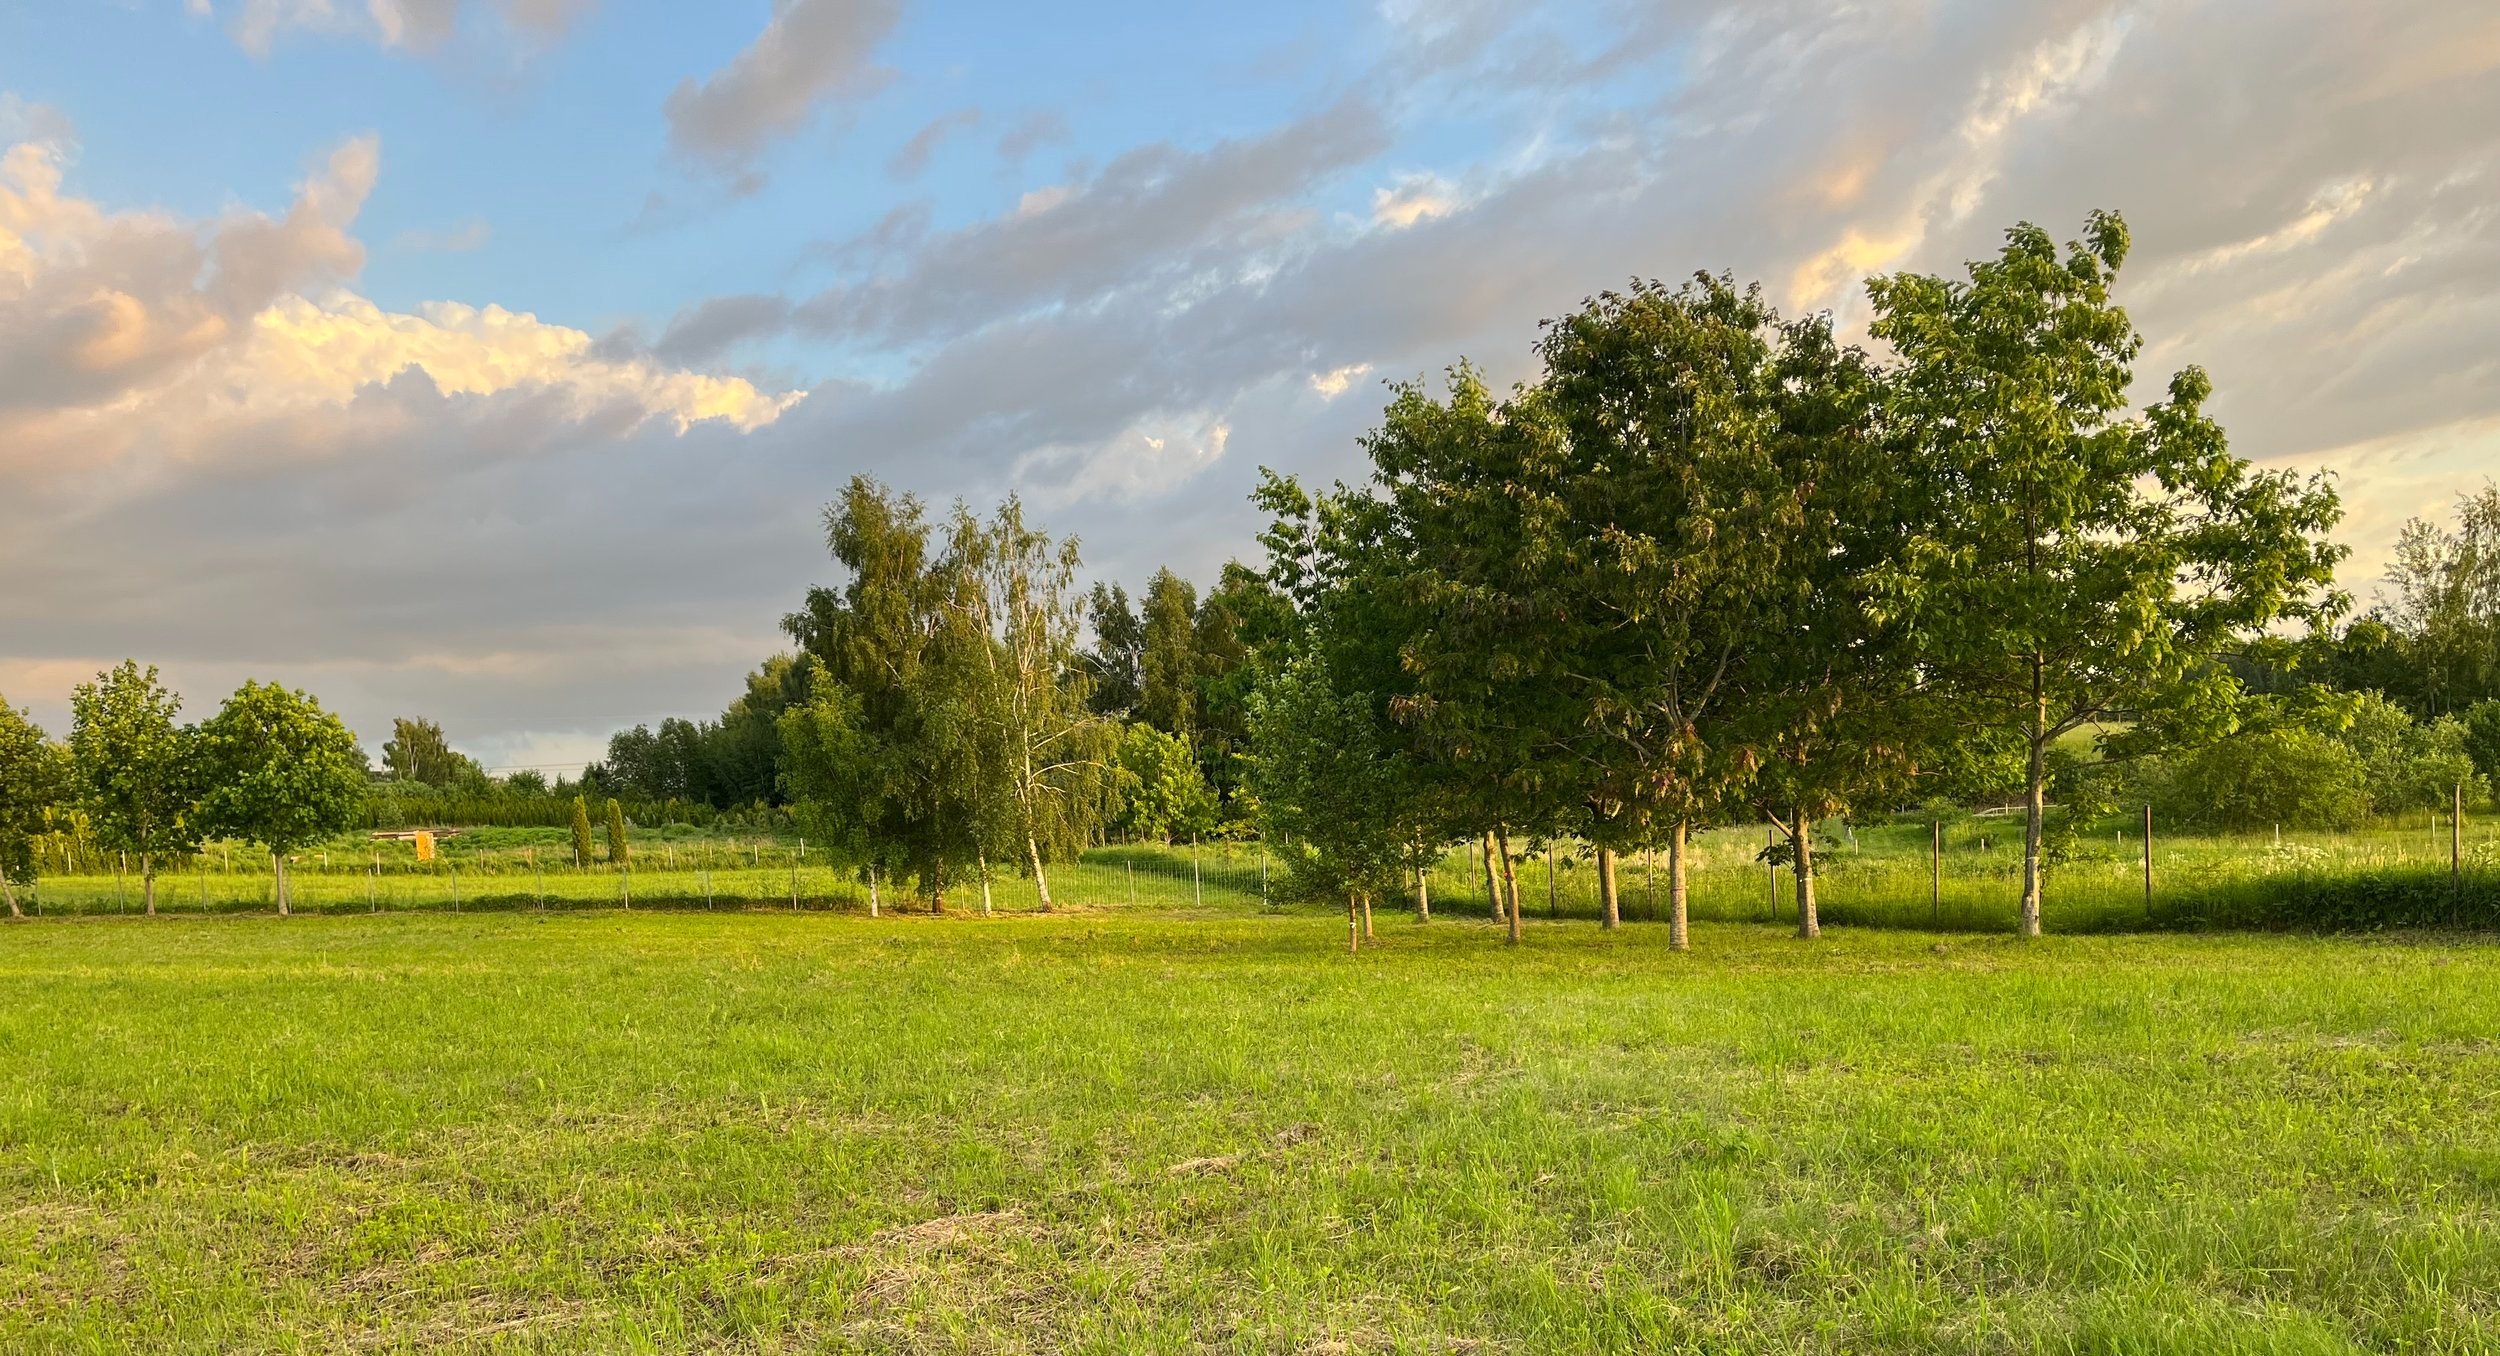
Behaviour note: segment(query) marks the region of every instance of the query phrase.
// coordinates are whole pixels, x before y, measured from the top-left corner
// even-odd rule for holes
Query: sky
[[[394,716],[428,716],[488,766],[572,770],[624,725],[719,712],[811,584],[833,582],[821,511],[860,472],[942,504],[1022,494],[1033,518],[1083,541],[1089,572],[1135,584],[1163,564],[1202,580],[1254,547],[1257,469],[1353,481],[1388,381],[1432,378],[1464,356],[1501,383],[1529,378],[1538,322],[1627,279],[1725,271],[1861,331],[1870,273],[1957,270],[2026,219],[2071,238],[2095,207],[2123,211],[2136,240],[2120,295],[2144,332],[2143,398],[2189,362],[2208,368],[2235,450],[2265,466],[2332,473],[2346,503],[2347,586],[2367,601],[2400,525],[2500,473],[2500,9],[2486,0],[1710,0],[1561,4],[1516,0],[1273,0],[1258,6],[813,0],[0,0],[0,696],[62,733],[71,687],[127,656],[159,665],[198,718],[247,677],[311,690],[378,751]]]

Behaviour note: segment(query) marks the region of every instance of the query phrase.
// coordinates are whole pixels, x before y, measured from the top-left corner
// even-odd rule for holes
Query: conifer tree
[[[571,809],[570,834],[574,862],[577,867],[586,867],[591,864],[593,853],[591,828],[585,797],[578,795],[573,798]]]
[[[608,862],[612,865],[625,865],[630,860],[625,820],[619,800],[609,797],[605,807],[605,831]]]

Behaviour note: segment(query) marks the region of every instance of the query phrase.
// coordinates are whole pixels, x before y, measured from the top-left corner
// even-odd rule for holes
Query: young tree
[[[629,862],[629,849],[625,818],[619,801],[611,797],[606,801],[604,827],[606,843],[606,854],[609,864],[622,866]]]
[[[573,858],[577,868],[586,868],[593,861],[592,831],[585,796],[577,795],[571,800],[570,835]]]
[[[0,700],[0,892],[12,918],[24,917],[12,881],[32,881],[37,870],[34,841],[46,831],[46,813],[67,800],[73,785],[68,751],[50,741],[28,715]]]
[[[69,743],[79,799],[101,845],[137,855],[146,913],[156,913],[156,869],[163,856],[193,850],[200,841],[195,809],[203,784],[194,731],[176,724],[181,699],[158,682],[157,669],[127,661],[73,690],[72,727]]]
[[[1171,842],[1182,841],[1214,831],[1218,803],[1186,741],[1141,723],[1125,727],[1117,755],[1122,787],[1119,827],[1129,834]]]
[[[282,916],[292,912],[287,855],[348,828],[363,805],[369,764],[352,731],[308,694],[275,685],[247,681],[212,718],[199,727],[200,750],[209,789],[199,806],[208,833],[260,843],[272,854],[276,906]]]
[[[1314,897],[1339,896],[1347,901],[1351,949],[1358,950],[1371,903],[1380,893],[1399,891],[1419,833],[1419,804],[1385,733],[1378,704],[1369,693],[1339,690],[1318,654],[1305,652],[1263,683],[1251,702],[1252,733],[1257,755],[1250,763],[1264,830],[1276,847],[1288,892]]]
[[[2026,756],[2026,821],[2020,932],[2040,932],[2048,750],[2066,732],[2103,722],[2130,722],[2138,739],[2201,737],[2228,728],[2239,687],[2220,661],[2275,623],[2327,616],[2332,568],[2343,552],[2323,539],[2339,511],[2325,482],[2251,470],[2203,410],[2211,381],[2193,366],[2172,377],[2166,398],[2135,417],[2125,413],[2141,339],[2111,293],[2129,238],[2117,215],[2094,213],[2081,240],[2061,251],[2042,229],[2017,225],[1996,258],[1971,264],[1967,281],[1904,274],[1870,281],[1875,334],[1899,355],[1885,387],[1902,493],[1920,495],[1904,565],[1889,580],[1886,614],[1913,638],[1930,673],[1993,710],[2000,728],[2019,731]]]

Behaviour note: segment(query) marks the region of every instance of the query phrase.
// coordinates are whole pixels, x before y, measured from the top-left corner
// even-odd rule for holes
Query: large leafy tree
[[[414,781],[431,787],[482,786],[486,778],[474,760],[449,748],[442,725],[432,720],[420,718],[398,718],[393,721],[393,737],[383,745],[384,770],[395,780]]]
[[[1599,297],[1551,327],[1542,346],[1547,406],[1568,436],[1553,492],[1561,507],[1569,608],[1556,619],[1571,696],[1585,705],[1585,720],[1568,742],[1586,810],[1580,829],[1599,848],[1604,919],[1616,922],[1614,856],[1623,848],[1663,836],[1668,848],[1672,946],[1688,945],[1685,843],[1691,825],[1741,784],[1747,769],[1729,730],[1749,650],[1773,634],[1780,579],[1798,527],[1799,507],[1777,454],[1782,375],[1775,366],[1776,316],[1755,291],[1739,291],[1729,280],[1702,274],[1678,290],[1647,282]]]
[[[1091,681],[1089,703],[1097,713],[1125,718],[1136,710],[1142,697],[1141,672],[1145,628],[1125,588],[1116,582],[1095,583],[1088,597],[1086,614],[1095,642],[1083,657]]]
[[[975,763],[985,836],[1024,862],[1045,911],[1052,906],[1045,863],[1072,858],[1090,842],[1116,809],[1118,725],[1091,711],[1079,651],[1082,597],[1074,588],[1079,556],[1075,539],[1058,542],[1026,524],[1020,502],[1011,496],[986,523],[958,505],[947,564],[965,575],[965,587],[947,592],[966,612],[965,660],[979,667],[969,675],[983,748]]]
[[[205,832],[260,843],[272,853],[275,902],[281,916],[292,912],[287,855],[349,828],[363,805],[369,764],[352,731],[307,693],[248,680],[198,732],[206,791],[199,806]]]
[[[2094,213],[2081,239],[2061,248],[2031,224],[2014,227],[1996,258],[1971,263],[1966,280],[1904,273],[1871,281],[1875,334],[1897,353],[1885,405],[1903,494],[1919,497],[1903,566],[1891,573],[1883,609],[1914,641],[1929,672],[1987,708],[1991,725],[2020,739],[2026,765],[2026,822],[2020,931],[2040,931],[2048,750],[2065,733],[2097,723],[2126,722],[2139,740],[2194,737],[2228,728],[2239,688],[2222,660],[2271,625],[2324,616],[2334,600],[2326,590],[2340,550],[2323,540],[2339,510],[2325,483],[2252,470],[2204,411],[2211,381],[2193,366],[2171,378],[2165,398],[2136,415],[2128,407],[2141,338],[2112,293],[2130,238],[2117,215]]]
[[[1561,809],[1581,787],[1567,754],[1586,710],[1573,695],[1565,638],[1579,623],[1569,587],[1569,517],[1555,490],[1568,436],[1539,391],[1497,401],[1470,367],[1452,371],[1444,399],[1416,385],[1399,386],[1379,428],[1365,439],[1389,521],[1368,560],[1407,615],[1399,658],[1413,686],[1392,701],[1392,715],[1415,731],[1422,747],[1451,770],[1452,812],[1490,834],[1513,944],[1522,933],[1511,841],[1555,834],[1566,821]]]
[[[159,681],[156,668],[128,660],[73,690],[70,747],[78,797],[100,844],[138,857],[146,912],[156,912],[156,872],[162,857],[195,849],[200,838],[195,808],[204,783],[194,732],[177,724],[181,699]]]
[[[982,692],[974,681],[990,638],[968,622],[979,583],[968,571],[932,555],[933,529],[920,502],[865,477],[855,477],[826,513],[828,546],[851,576],[839,589],[817,588],[783,624],[804,651],[804,699],[781,716],[785,784],[798,818],[816,838],[876,874],[914,877],[933,909],[942,911],[947,884],[983,858],[997,819],[984,787],[985,757]]]
[[[4,897],[11,917],[23,916],[12,882],[32,880],[36,870],[35,840],[46,831],[46,814],[67,800],[72,790],[71,760],[65,748],[51,742],[29,716],[0,699],[0,897]]]
[[[1201,666],[1198,649],[1196,589],[1185,579],[1167,568],[1159,570],[1150,580],[1144,596],[1140,646],[1140,694],[1136,715],[1163,732],[1194,740],[1198,724],[1198,694]]]
[[[1767,441],[1782,509],[1777,516],[1778,563],[1767,575],[1731,705],[1731,758],[1745,769],[1734,796],[1784,835],[1773,859],[1791,864],[1800,936],[1819,936],[1814,825],[1864,807],[1897,804],[1946,711],[1945,694],[1920,683],[1904,627],[1886,619],[1875,594],[1914,530],[1898,477],[1874,431],[1879,396],[1875,373],[1863,353],[1836,344],[1827,317],[1817,316],[1783,326],[1769,371],[1773,420]]]

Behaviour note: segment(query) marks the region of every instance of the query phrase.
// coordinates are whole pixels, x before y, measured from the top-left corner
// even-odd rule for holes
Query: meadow
[[[155,919],[51,917],[0,932],[0,1349],[12,1351],[435,1350],[556,1351],[2483,1351],[2500,1342],[2500,950],[2464,936],[2179,935],[2008,937],[1844,928],[1805,944],[1776,923],[1703,922],[1684,956],[1655,928],[1552,924],[1514,950],[1482,919],[1379,916],[1372,946],[1347,956],[1340,916],[1233,902],[989,918],[606,908]]]

